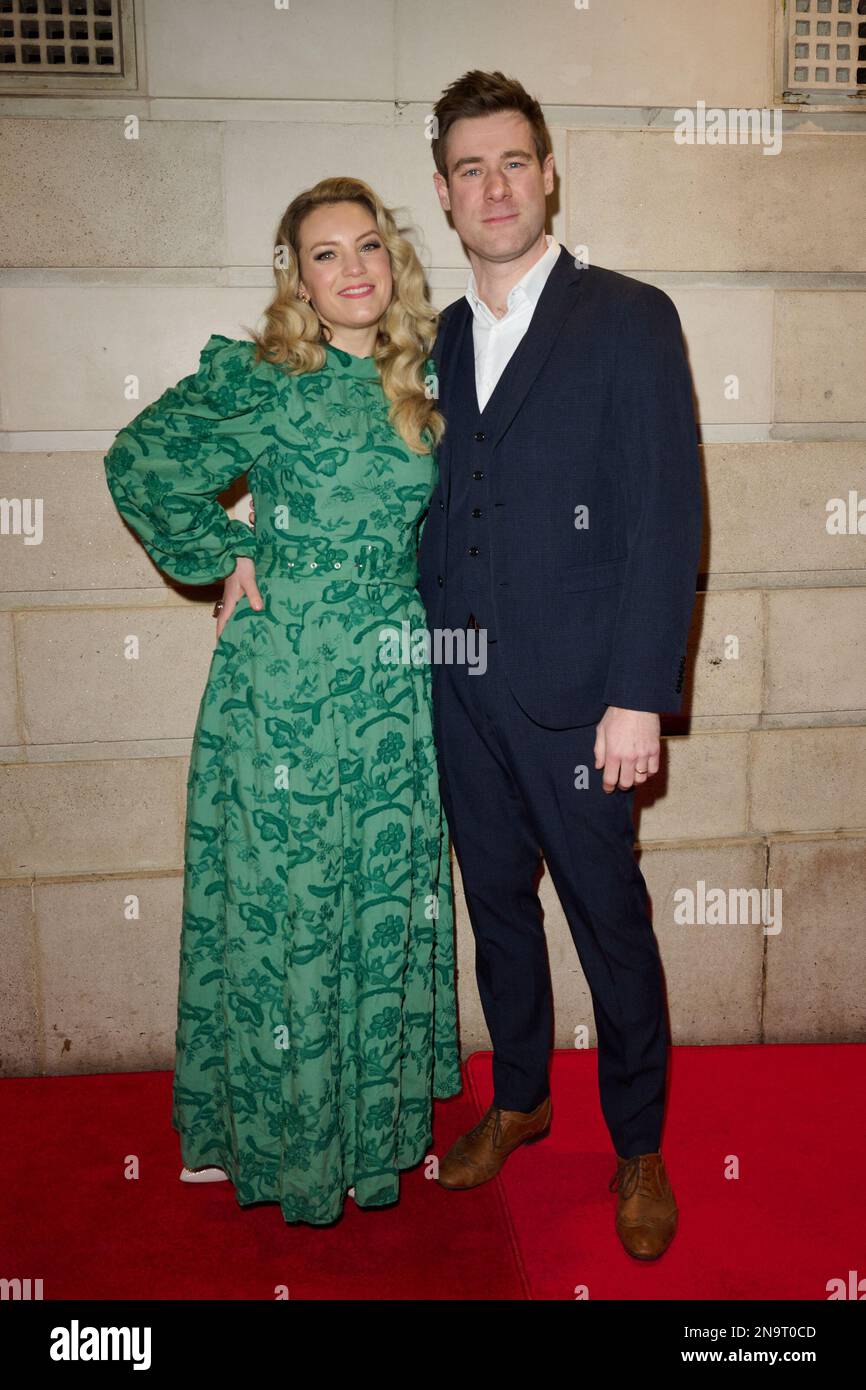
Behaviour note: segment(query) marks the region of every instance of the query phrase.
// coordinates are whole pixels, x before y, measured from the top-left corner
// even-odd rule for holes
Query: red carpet
[[[859,1045],[796,1046],[677,1047],[673,1049],[667,1123],[662,1146],[681,1209],[679,1234],[661,1262],[641,1265],[625,1255],[612,1228],[616,1199],[606,1187],[616,1165],[599,1108],[595,1051],[556,1052],[552,1063],[554,1122],[548,1139],[512,1154],[498,1179],[471,1192],[449,1193],[424,1176],[423,1164],[402,1176],[399,1205],[363,1213],[349,1199],[342,1221],[330,1227],[287,1226],[272,1203],[239,1209],[230,1182],[196,1187],[180,1183],[178,1140],[170,1125],[171,1072],[9,1079],[0,1084],[2,1231],[0,1276],[44,1279],[44,1299],[273,1299],[275,1286],[287,1285],[291,1299],[571,1300],[583,1285],[592,1299],[825,1300],[827,1280],[865,1269],[866,1193],[863,1183],[865,1046]],[[470,1058],[464,1095],[435,1105],[434,1151],[440,1155],[478,1116],[492,1097],[489,1052]],[[122,1176],[129,1154],[139,1157],[141,1177],[131,1182]],[[732,1155],[739,1161],[739,1179],[725,1179]]]
[[[574,1299],[576,1286],[586,1286],[590,1299],[827,1300],[827,1280],[866,1274],[866,1185],[863,1181],[866,1133],[863,1114],[866,1045],[751,1045],[673,1048],[662,1151],[681,1211],[675,1240],[660,1262],[641,1263],[626,1255],[613,1231],[616,1197],[606,1186],[617,1167],[598,1101],[596,1051],[556,1051],[552,1071],[553,1122],[548,1138],[512,1153],[499,1178],[533,1299]],[[492,1100],[491,1053],[483,1052],[469,1058],[468,1076],[480,1110]],[[739,1179],[724,1177],[732,1155],[739,1161]],[[476,1193],[460,1194],[471,1205]]]
[[[325,1228],[285,1224],[275,1203],[239,1208],[229,1181],[199,1186],[181,1183],[178,1137],[170,1126],[171,1072],[7,1079],[0,1084],[0,1126],[5,1137],[0,1158],[0,1276],[43,1279],[44,1299],[237,1299],[273,1301],[277,1285],[286,1285],[291,1299],[343,1299],[520,1300],[526,1297],[496,1183],[455,1215],[454,1196],[424,1177],[424,1164],[401,1174],[401,1201],[390,1208],[362,1211],[349,1198],[341,1221]],[[435,1104],[434,1152],[442,1155],[454,1139],[477,1120],[466,1088],[461,1096]],[[135,1181],[123,1177],[129,1154],[139,1157],[141,1177]]]

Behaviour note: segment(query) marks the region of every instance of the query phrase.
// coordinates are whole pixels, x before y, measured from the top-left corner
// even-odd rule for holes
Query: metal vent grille
[[[831,101],[843,96],[866,96],[866,0],[788,0],[787,69],[787,86],[791,91],[819,99],[826,96]]]
[[[123,49],[121,39],[121,23],[118,0],[0,0],[0,72],[29,74],[94,73],[108,75],[123,73]]]

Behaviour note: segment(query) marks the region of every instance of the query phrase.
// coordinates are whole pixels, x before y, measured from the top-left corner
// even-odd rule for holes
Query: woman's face
[[[316,207],[301,222],[299,257],[301,278],[299,291],[307,294],[320,319],[331,327],[364,328],[378,323],[392,300],[392,279],[390,258],[370,213],[363,205],[349,201]]]

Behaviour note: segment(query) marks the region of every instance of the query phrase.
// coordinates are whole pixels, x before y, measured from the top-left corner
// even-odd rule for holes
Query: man
[[[671,299],[653,286],[578,260],[543,231],[555,172],[549,134],[539,104],[503,74],[472,71],[447,88],[434,109],[434,182],[443,209],[450,214],[472,265],[466,295],[443,311],[436,347],[439,404],[448,425],[439,450],[439,478],[420,537],[420,587],[431,629],[486,629],[487,669],[482,676],[463,664],[433,665],[433,699],[442,793],[475,938],[477,983],[493,1047],[494,1101],[478,1125],[455,1142],[440,1164],[439,1183],[455,1191],[492,1179],[516,1146],[546,1134],[551,1118],[548,1073],[553,1001],[536,879],[540,853],[546,861],[590,988],[597,1031],[600,1099],[617,1156],[617,1230],[626,1250],[640,1260],[660,1257],[674,1236],[678,1211],[660,1150],[668,1040],[658,949],[633,848],[633,788],[658,772],[660,713],[679,711],[700,541],[702,510],[695,419],[679,319]]]

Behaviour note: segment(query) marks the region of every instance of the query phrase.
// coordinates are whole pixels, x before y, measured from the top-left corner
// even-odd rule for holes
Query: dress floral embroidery
[[[159,568],[184,583],[208,584],[232,572],[238,555],[253,556],[264,609],[256,612],[242,596],[216,644],[196,723],[187,786],[184,892],[172,1119],[186,1166],[220,1165],[230,1175],[239,1205],[277,1201],[286,1222],[328,1223],[340,1216],[349,1187],[362,1208],[396,1201],[400,1170],[416,1165],[430,1151],[432,1098],[456,1095],[461,1087],[457,1034],[449,842],[441,806],[431,717],[429,664],[383,659],[383,634],[417,633],[427,622],[416,587],[418,528],[435,482],[436,458],[411,451],[392,427],[376,364],[328,345],[323,369],[297,376],[253,357],[253,343],[213,334],[202,350],[198,370],[172,387],[119,432],[105,460],[106,481],[117,506]],[[217,496],[246,473],[255,506],[256,530],[228,517]]]

